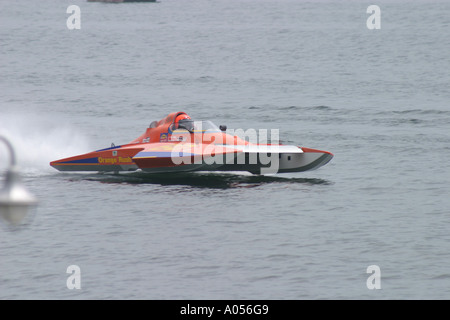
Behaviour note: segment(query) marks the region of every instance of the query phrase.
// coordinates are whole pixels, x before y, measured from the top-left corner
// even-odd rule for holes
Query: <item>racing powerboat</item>
[[[270,143],[268,143],[268,131],[249,129],[245,131],[241,130],[230,130],[223,126],[218,127],[210,121],[194,121],[184,112],[173,112],[160,121],[153,121],[143,134],[134,140],[127,144],[107,148],[83,154],[50,162],[51,166],[60,171],[83,171],[116,172],[141,170],[145,172],[159,173],[195,171],[246,171],[255,174],[271,174],[291,172],[299,172],[316,169],[328,163],[334,157],[331,152],[291,145],[278,144],[278,130],[271,130]]]

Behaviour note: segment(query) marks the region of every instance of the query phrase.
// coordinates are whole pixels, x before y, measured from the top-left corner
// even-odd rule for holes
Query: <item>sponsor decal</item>
[[[168,142],[168,133],[161,133],[160,136],[160,142]]]
[[[132,161],[131,157],[120,157],[119,155],[119,163],[131,163]]]
[[[169,137],[169,141],[173,142],[182,141],[186,141],[186,137],[181,135],[172,135]]]
[[[120,156],[116,158],[98,157],[98,163],[106,165],[112,165],[120,163],[132,163],[132,161],[131,157],[122,157]]]
[[[110,158],[98,157],[98,162],[101,164],[116,164],[118,160],[117,158]]]

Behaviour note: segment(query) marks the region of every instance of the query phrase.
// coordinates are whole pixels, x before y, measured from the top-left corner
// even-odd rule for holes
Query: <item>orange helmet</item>
[[[193,132],[194,128],[194,124],[192,119],[186,114],[179,114],[175,119],[173,128],[176,129],[185,129],[191,132]]]
[[[177,116],[175,120],[175,125],[176,123],[177,125],[180,120],[191,119],[187,114],[181,114]]]

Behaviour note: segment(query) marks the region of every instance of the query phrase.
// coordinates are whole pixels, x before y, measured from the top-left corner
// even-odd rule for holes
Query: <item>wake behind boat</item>
[[[153,121],[143,134],[131,142],[120,146],[115,146],[68,158],[53,161],[49,164],[59,171],[91,171],[110,172],[131,171],[140,170],[153,173],[199,171],[246,171],[256,174],[270,174],[290,172],[299,172],[316,169],[326,164],[333,158],[333,154],[327,151],[289,145],[257,143],[243,139],[227,130],[225,126],[218,127],[210,121],[194,121],[185,112],[173,112],[160,121]],[[247,137],[254,138],[251,134],[257,131],[246,131]]]

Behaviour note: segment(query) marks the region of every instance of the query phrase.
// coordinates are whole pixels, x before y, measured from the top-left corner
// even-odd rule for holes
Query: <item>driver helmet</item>
[[[182,114],[178,115],[175,119],[175,124],[178,124],[180,120],[191,119],[187,114]]]
[[[183,128],[188,130],[189,131],[193,130],[192,119],[186,114],[179,114],[175,119],[174,124],[174,128],[176,129]]]

